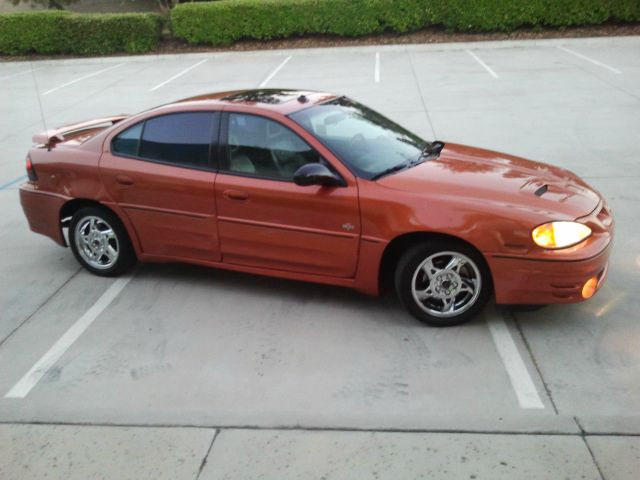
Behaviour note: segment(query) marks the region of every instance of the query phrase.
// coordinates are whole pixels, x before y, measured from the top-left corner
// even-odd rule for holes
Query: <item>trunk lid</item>
[[[106,128],[108,128],[128,117],[128,115],[116,115],[118,116],[105,117],[83,122],[71,124],[42,132],[33,135],[32,140],[36,145],[41,145],[48,148],[51,148],[60,143],[71,144],[80,144],[92,137]]]

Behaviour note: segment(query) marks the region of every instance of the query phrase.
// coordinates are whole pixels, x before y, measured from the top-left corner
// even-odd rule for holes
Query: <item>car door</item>
[[[214,161],[211,157],[212,144],[217,142],[220,114],[216,112],[185,112],[165,114],[149,118],[120,132],[108,141],[100,163],[101,176],[108,193],[128,217],[134,227],[144,254],[191,260],[219,261],[221,257],[216,227],[216,215],[214,195],[215,168]]]
[[[299,135],[276,120],[248,113],[231,112],[223,114],[222,140],[227,142],[220,159],[220,170],[216,179],[215,192],[218,211],[218,225],[223,262],[234,264],[337,277],[351,277],[355,275],[359,248],[360,226],[357,185],[355,178],[343,175],[345,185],[340,187],[298,186],[293,181],[293,172],[302,165],[311,162],[323,162],[336,171],[334,167]]]

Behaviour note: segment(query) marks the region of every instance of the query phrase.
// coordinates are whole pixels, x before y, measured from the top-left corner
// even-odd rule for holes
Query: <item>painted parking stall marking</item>
[[[487,323],[496,348],[501,359],[507,371],[509,378],[518,400],[520,407],[524,409],[544,409],[545,407],[540,397],[533,381],[513,339],[507,325],[495,308],[487,309],[491,313],[487,317]]]
[[[111,303],[125,287],[133,277],[127,276],[116,280],[105,292],[58,340],[8,392],[4,396],[4,398],[24,399],[33,388],[73,344]]]
[[[566,47],[561,46],[557,46],[558,49],[565,52],[584,60],[600,67],[608,70],[616,74],[621,74],[623,73],[619,70],[606,64],[599,61],[586,56],[577,52]]]
[[[106,68],[100,70],[78,78],[53,88],[43,93],[43,95],[47,95],[56,91],[84,80],[98,75],[125,65],[125,62]]]
[[[161,83],[151,88],[149,91],[154,91],[160,88],[178,78],[184,75],[190,71],[198,67],[203,64],[209,60],[209,58],[207,58],[187,68],[173,76]]]
[[[42,66],[41,68],[31,69],[19,72],[2,77],[0,77],[0,80],[4,80],[24,75],[33,72],[37,71],[42,70]]]
[[[375,83],[380,83],[380,53],[376,51],[375,60],[374,75],[374,79]]]
[[[0,185],[0,190],[3,190],[16,184],[27,179],[27,175],[23,175],[18,178],[15,179]]]
[[[288,56],[259,84],[259,88],[263,88],[267,86],[267,85],[287,63],[291,60],[292,56]]]
[[[490,67],[479,57],[473,52],[468,49],[464,50],[481,65],[492,77],[496,79],[499,78],[498,74]]]

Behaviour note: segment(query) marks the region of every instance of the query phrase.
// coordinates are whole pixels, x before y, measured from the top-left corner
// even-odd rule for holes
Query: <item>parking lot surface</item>
[[[368,47],[0,63],[0,309],[0,479],[44,478],[221,479],[487,478],[492,479],[636,479],[640,468],[640,161],[640,37]],[[59,125],[119,113],[131,113],[196,94],[259,86],[328,90],[350,95],[427,138],[479,146],[560,165],[582,176],[609,199],[618,225],[607,284],[587,303],[523,312],[490,305],[471,324],[447,329],[426,328],[404,312],[392,295],[370,298],[349,290],[181,265],[141,265],[125,279],[100,279],[80,269],[69,251],[29,231],[18,201],[17,187],[25,180],[24,161],[33,133]]]

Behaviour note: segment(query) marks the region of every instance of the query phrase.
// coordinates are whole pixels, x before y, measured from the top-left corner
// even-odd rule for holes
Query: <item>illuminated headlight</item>
[[[549,249],[558,249],[572,246],[581,242],[591,235],[592,231],[589,227],[581,223],[566,221],[557,221],[544,224],[537,227],[532,231],[532,237],[535,243],[541,247]]]

